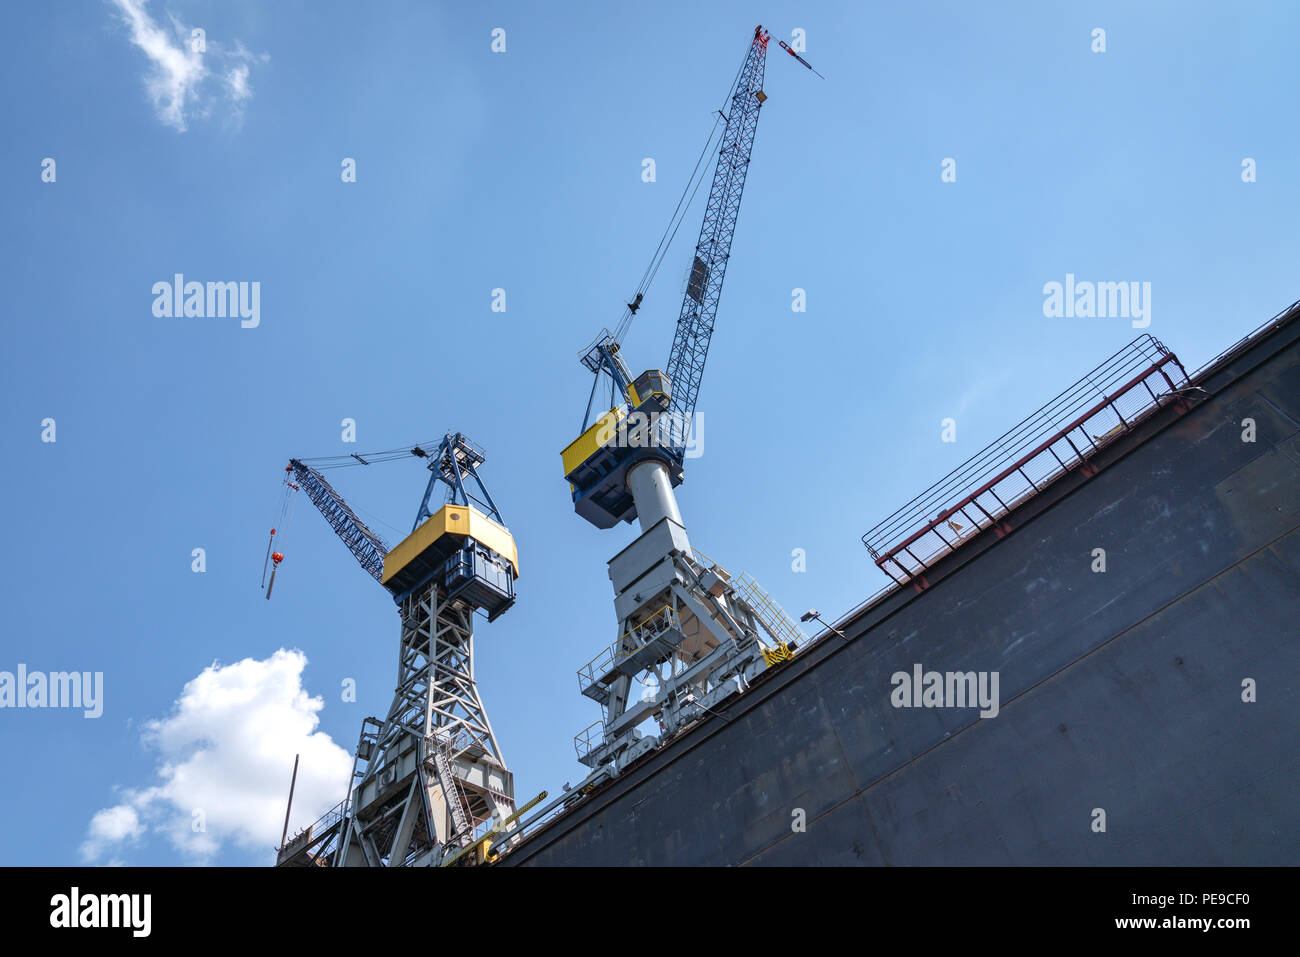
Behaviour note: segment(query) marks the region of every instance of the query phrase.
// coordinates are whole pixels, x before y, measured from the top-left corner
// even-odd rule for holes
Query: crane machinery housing
[[[474,676],[473,618],[480,610],[491,621],[512,607],[519,566],[516,545],[478,471],[486,459],[482,450],[461,433],[448,433],[432,453],[420,446],[366,456],[341,457],[330,464],[365,464],[410,455],[427,460],[430,477],[410,535],[389,550],[310,462],[292,458],[285,470],[314,503],[366,572],[387,588],[399,608],[401,628],[397,690],[385,719],[365,718],[355,756],[349,793],[341,803],[278,849],[278,866],[424,866],[470,860],[466,853],[509,827],[517,816],[513,781],[480,698]],[[441,485],[447,502],[431,511],[431,498]]]
[[[602,718],[575,738],[579,760],[594,770],[584,785],[614,774],[731,695],[745,689],[753,675],[788,657],[803,637],[796,624],[747,576],[734,576],[691,546],[673,490],[684,480],[684,462],[761,110],[767,98],[763,88],[769,34],[757,26],[730,92],[713,177],[666,369],[648,369],[634,378],[621,355],[620,341],[642,300],[641,290],[629,305],[616,334],[604,329],[580,360],[595,377],[581,434],[561,454],[576,513],[600,529],[638,520],[641,535],[608,562],[619,623],[617,640],[579,671],[580,691],[602,706]],[[611,407],[591,421],[602,380],[610,382]],[[646,734],[640,728],[657,724],[658,734]]]

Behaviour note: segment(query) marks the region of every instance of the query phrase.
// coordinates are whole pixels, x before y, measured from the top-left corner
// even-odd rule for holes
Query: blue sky
[[[1300,137],[1294,122],[1294,4],[637,4],[228,3],[97,0],[12,7],[3,66],[5,347],[1,352],[8,519],[3,670],[103,672],[104,711],[0,709],[0,739],[12,777],[1,795],[0,864],[269,862],[297,740],[308,742],[300,825],[343,797],[338,750],[352,751],[362,718],[389,706],[399,623],[390,598],[360,570],[305,499],[298,502],[273,600],[256,587],[285,459],[388,448],[462,429],[489,452],[484,475],[520,547],[519,604],[477,635],[479,685],[522,799],[582,777],[571,738],[600,714],[577,690],[575,670],[616,636],[606,561],[633,538],[631,526],[600,532],[573,515],[558,453],[578,432],[590,383],[576,356],[634,291],[758,21],[772,30],[765,103],[703,388],[704,446],[678,496],[693,542],[731,569],[749,571],[789,610],[840,614],[886,583],[858,539],[868,528],[1139,333],[1124,319],[1045,318],[1043,284],[1065,278],[1152,283],[1149,328],[1193,369],[1297,298]],[[625,343],[635,369],[665,363],[701,209],[696,205]],[[409,529],[427,476],[415,462],[339,473],[337,485],[391,543]],[[154,317],[152,286],[173,277],[260,283],[260,323]],[[799,28],[820,81],[775,47]],[[207,52],[186,54],[193,27],[205,30]],[[940,442],[940,421],[955,416],[958,442]],[[341,442],[342,419],[356,419],[356,445]],[[357,182],[340,181],[345,157],[356,159]],[[806,290],[807,312],[791,311],[793,289]],[[956,160],[956,182],[940,181],[944,158]],[[644,158],[655,159],[657,182],[641,181]],[[206,572],[191,570],[193,548],[206,550]],[[794,548],[806,550],[807,572],[791,570]],[[506,312],[491,311],[494,288],[506,290]],[[491,51],[493,29],[505,30],[506,52]],[[1255,160],[1256,182],[1242,182],[1243,159]],[[349,677],[359,700],[340,700]]]

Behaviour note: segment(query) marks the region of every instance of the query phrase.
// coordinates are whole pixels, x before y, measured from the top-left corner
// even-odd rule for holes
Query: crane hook
[[[265,597],[268,601],[270,599],[275,579],[275,575],[279,565],[284,560],[284,555],[279,552],[275,552],[270,556],[273,563],[269,584],[267,585]]]

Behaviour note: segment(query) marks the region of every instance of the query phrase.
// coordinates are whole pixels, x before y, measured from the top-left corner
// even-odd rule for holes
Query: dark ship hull
[[[901,587],[838,625],[844,636],[828,635],[527,838],[502,863],[540,865],[1292,865],[1300,863],[1300,720],[1300,309],[1295,307],[1192,377],[1186,401],[1163,406],[1097,453],[1094,469],[1071,471],[1009,513],[1005,535],[984,532],[926,569],[924,586]],[[944,672],[998,673],[999,713],[983,719],[975,708],[895,707],[890,678],[919,666]],[[1090,568],[1097,547],[1106,549],[1105,573]],[[1255,420],[1256,441],[1242,441],[1245,419]]]

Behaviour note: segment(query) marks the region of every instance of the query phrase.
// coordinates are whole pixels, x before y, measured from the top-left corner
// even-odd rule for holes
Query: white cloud
[[[230,93],[231,99],[238,103],[250,97],[252,93],[248,85],[249,68],[247,64],[237,64],[229,69],[226,74],[226,83]]]
[[[84,859],[97,859],[108,846],[135,840],[142,834],[144,829],[134,808],[126,805],[121,805],[101,810],[94,815],[89,825],[87,838],[80,849]]]
[[[129,31],[131,40],[150,60],[150,70],[145,79],[145,86],[159,119],[180,132],[187,130],[190,119],[208,115],[217,96],[214,87],[223,91],[234,119],[242,117],[242,105],[253,95],[249,83],[250,63],[267,61],[269,56],[252,54],[237,39],[231,49],[205,38],[204,50],[195,50],[191,30],[169,13],[170,31],[158,25],[146,9],[147,0],[112,0]],[[205,58],[214,60],[215,74],[207,65]]]
[[[142,739],[158,753],[157,783],[142,789],[123,789],[123,802],[95,813],[81,849],[83,860],[93,864],[111,850],[120,852],[148,832],[163,834],[183,856],[198,863],[211,859],[220,849],[233,845],[267,858],[280,837],[294,755],[301,754],[290,832],[307,825],[344,797],[352,762],[350,754],[317,728],[323,699],[309,696],[302,686],[302,673],[307,661],[301,651],[280,649],[265,660],[247,659],[225,666],[215,663],[185,685],[169,716],[146,723]]]

